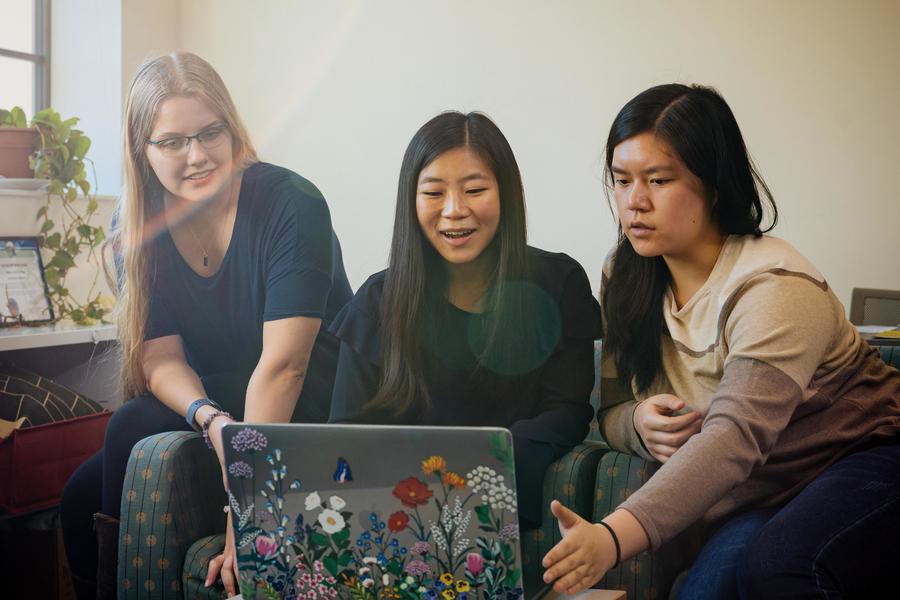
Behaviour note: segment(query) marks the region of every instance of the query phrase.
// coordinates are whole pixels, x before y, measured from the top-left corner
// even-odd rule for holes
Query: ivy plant
[[[44,235],[45,277],[57,319],[69,319],[80,324],[94,324],[105,321],[112,308],[112,299],[102,294],[97,288],[101,267],[99,248],[106,237],[102,226],[94,226],[91,222],[98,209],[98,203],[87,176],[86,164],[94,165],[86,156],[91,144],[91,139],[75,127],[79,120],[75,117],[63,120],[56,110],[48,108],[36,113],[30,124],[38,130],[39,138],[36,150],[28,160],[36,178],[49,180],[45,202],[36,212],[40,235]],[[67,285],[67,277],[82,257],[95,264],[93,281],[85,299],[81,301],[72,296]],[[13,126],[25,126],[26,120],[22,108],[16,107],[9,111],[0,110],[0,122],[9,123]],[[55,210],[51,219],[51,209],[58,202],[60,210]],[[85,200],[84,205],[76,201],[81,197]]]

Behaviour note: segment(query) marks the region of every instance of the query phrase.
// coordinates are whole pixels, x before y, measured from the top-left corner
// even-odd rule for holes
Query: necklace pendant
[[[208,256],[204,254],[203,259],[203,265],[204,267],[208,267],[209,265],[209,260]]]

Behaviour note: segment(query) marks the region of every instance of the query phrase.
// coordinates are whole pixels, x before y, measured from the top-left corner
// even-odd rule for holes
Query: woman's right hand
[[[209,561],[207,577],[204,584],[207,587],[213,585],[218,577],[222,578],[223,585],[229,598],[239,593],[239,576],[237,566],[235,542],[231,513],[229,512],[227,521],[226,538],[223,553],[214,557]]]
[[[662,463],[666,462],[689,438],[700,431],[702,424],[701,413],[694,411],[682,415],[672,416],[676,412],[685,408],[685,403],[676,396],[669,394],[659,394],[648,398],[641,402],[635,410],[633,417],[634,426],[651,455]]]

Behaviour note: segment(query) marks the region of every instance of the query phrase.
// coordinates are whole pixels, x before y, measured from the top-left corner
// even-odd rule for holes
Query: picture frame
[[[49,296],[41,254],[42,238],[38,236],[0,236],[0,326],[13,326],[45,324],[55,322],[55,315]]]

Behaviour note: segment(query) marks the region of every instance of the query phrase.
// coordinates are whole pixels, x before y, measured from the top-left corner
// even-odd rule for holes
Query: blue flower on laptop
[[[329,504],[331,508],[336,511],[340,511],[346,507],[346,501],[340,497],[336,496],[329,496]]]
[[[243,428],[231,439],[232,447],[239,452],[251,452],[264,450],[268,444],[267,438],[260,432],[252,428]]]
[[[321,498],[318,493],[315,491],[306,496],[305,502],[305,510],[309,511],[321,508],[322,504]]]
[[[238,461],[228,465],[228,472],[233,476],[239,478],[251,478],[254,472],[252,466],[243,461]]]
[[[324,531],[330,534],[336,533],[344,529],[345,525],[344,517],[338,512],[328,508],[322,510],[318,517],[318,521]]]

